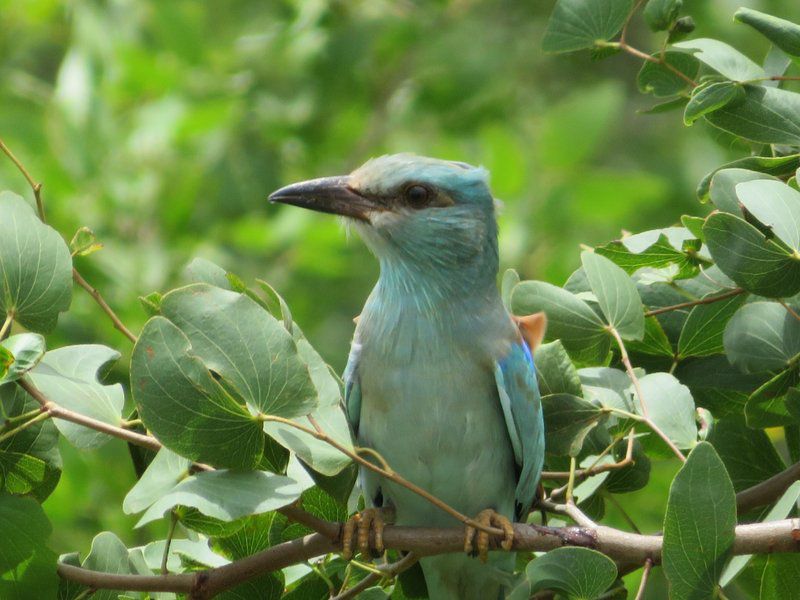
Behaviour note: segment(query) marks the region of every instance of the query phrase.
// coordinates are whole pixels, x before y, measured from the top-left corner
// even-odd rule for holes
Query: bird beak
[[[350,176],[338,176],[320,178],[288,185],[276,191],[269,196],[269,202],[288,204],[321,212],[335,214],[360,220],[370,223],[369,213],[381,209],[374,200],[362,195],[350,186]]]

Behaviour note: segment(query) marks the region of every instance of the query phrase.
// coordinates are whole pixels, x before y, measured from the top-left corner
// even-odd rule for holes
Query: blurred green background
[[[195,255],[211,259],[246,279],[265,278],[284,295],[308,337],[337,370],[344,366],[353,322],[377,274],[376,265],[358,240],[352,239],[334,218],[266,203],[268,192],[295,180],[348,172],[373,155],[407,151],[482,164],[491,170],[493,191],[505,204],[500,218],[502,261],[527,277],[561,283],[578,264],[580,244],[596,244],[619,236],[621,229],[634,231],[674,224],[683,213],[703,214],[707,209],[696,202],[693,189],[703,173],[744,152],[700,125],[685,129],[678,113],[647,115],[638,113],[657,102],[636,91],[637,62],[627,55],[593,62],[586,53],[550,57],[539,50],[542,33],[553,2],[477,1],[173,0],[0,0],[0,135],[43,185],[49,221],[68,239],[80,225],[92,228],[106,247],[76,264],[135,332],[147,318],[136,297],[180,283],[183,266]],[[81,453],[65,445],[63,481],[45,506],[56,527],[51,544],[56,551],[87,550],[93,534],[112,528],[130,545],[164,533],[167,525],[139,533],[121,512],[120,501],[135,478],[123,444],[114,441],[97,453]],[[730,18],[739,3],[797,21],[800,13],[796,0],[686,0],[685,8],[697,21],[696,37],[718,36],[760,60],[767,48],[763,39]],[[124,354],[115,376],[123,378],[131,348],[77,287],[72,308],[49,341],[51,347],[71,343],[106,343]],[[658,529],[672,469],[664,465],[647,489],[622,499],[647,530]],[[33,196],[9,160],[0,160],[0,187]],[[636,19],[628,39],[643,50],[654,50],[660,42]],[[610,523],[624,524],[619,515],[609,514]]]

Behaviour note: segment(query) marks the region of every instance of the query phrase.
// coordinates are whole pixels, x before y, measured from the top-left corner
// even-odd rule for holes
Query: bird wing
[[[515,502],[518,518],[524,518],[530,510],[535,498],[538,481],[542,470],[544,455],[544,429],[540,397],[532,355],[525,341],[516,342],[507,356],[495,364],[495,376],[501,405],[518,469],[518,478],[515,496]]]
[[[354,435],[358,435],[358,429],[360,421],[361,403],[361,390],[358,375],[358,366],[360,350],[360,344],[354,342],[351,348],[347,365],[344,372],[345,396],[345,404],[346,414]]]

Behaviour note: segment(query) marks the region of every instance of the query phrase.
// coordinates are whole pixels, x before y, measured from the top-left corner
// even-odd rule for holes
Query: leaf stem
[[[643,600],[650,573],[653,565],[653,560],[648,558],[645,562],[639,587],[636,596],[634,600]]]
[[[170,513],[170,523],[162,557],[161,564],[161,571],[162,575],[166,575],[169,573],[168,566],[168,561],[171,544],[175,531],[178,520],[178,513],[173,509]]]
[[[0,341],[4,340],[7,334],[10,330],[11,326],[13,322],[13,313],[9,312],[6,316],[2,326],[0,326]]]
[[[662,58],[652,56],[642,51],[627,44],[623,39],[618,42],[607,44],[611,47],[616,47],[631,55],[646,61],[658,64],[670,71],[693,87],[697,87],[698,83]]]
[[[24,422],[15,428],[0,435],[0,443],[12,437],[35,424],[51,417],[51,415],[47,412],[43,412],[37,409],[38,415]]]
[[[716,296],[703,298],[673,305],[650,310],[645,312],[645,317],[652,316],[672,311],[704,304],[708,304],[727,299],[741,294],[746,292],[746,290],[742,288],[735,288],[735,289]]]
[[[639,399],[642,415],[636,418],[645,424],[661,438],[673,452],[682,462],[686,461],[685,456],[661,429],[650,419],[645,399],[642,392],[640,382],[633,369],[626,349],[623,341],[617,330],[613,327],[608,327],[609,331],[615,339],[620,350],[621,360],[633,384],[636,395]]]

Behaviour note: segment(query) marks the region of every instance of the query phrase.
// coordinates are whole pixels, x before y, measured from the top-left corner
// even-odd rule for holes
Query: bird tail
[[[429,600],[502,600],[511,584],[515,557],[512,553],[490,553],[489,561],[484,565],[477,559],[464,554],[450,554],[424,558],[420,561],[428,590]]]

